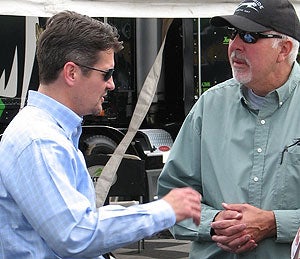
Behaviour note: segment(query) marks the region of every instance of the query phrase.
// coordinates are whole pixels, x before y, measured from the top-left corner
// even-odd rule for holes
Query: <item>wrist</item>
[[[213,237],[211,236],[216,235],[214,228],[211,227],[210,232],[210,236]],[[212,222],[216,221],[217,217],[220,213],[222,211],[219,211],[214,217],[212,221]]]
[[[276,235],[276,223],[275,216],[273,211],[267,211],[266,215],[267,221],[267,227],[266,231],[267,229],[266,237],[275,237]]]

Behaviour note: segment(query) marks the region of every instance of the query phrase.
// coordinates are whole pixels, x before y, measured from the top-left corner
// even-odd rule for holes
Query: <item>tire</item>
[[[93,182],[95,187],[98,180],[99,176],[102,172],[103,169],[107,162],[109,158],[105,155],[93,154],[88,156],[87,155],[86,159],[88,171]],[[111,185],[115,184],[115,183],[117,179],[117,175],[115,175]]]
[[[87,156],[95,154],[112,154],[116,148],[117,147],[117,143],[110,138],[106,136],[102,135],[93,135],[95,136],[88,137],[88,138],[84,140],[84,142],[86,145],[85,155]]]
[[[117,146],[117,143],[110,138],[106,136],[102,135],[94,135],[90,137],[89,137],[84,140],[84,142],[86,145],[86,149],[84,153],[85,154],[85,158],[87,162],[87,165],[89,173],[95,185],[98,179],[99,173],[101,173],[107,161],[105,161],[102,159],[99,160],[99,155],[104,155],[104,157],[107,155],[113,154],[113,153]],[[116,176],[114,180],[113,179],[113,184],[114,184],[116,180]]]

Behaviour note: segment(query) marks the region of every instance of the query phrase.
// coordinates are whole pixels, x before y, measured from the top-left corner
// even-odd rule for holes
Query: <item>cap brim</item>
[[[231,26],[239,29],[244,31],[253,32],[262,32],[266,31],[271,30],[271,29],[261,25],[247,18],[237,15],[228,15],[226,16],[218,16],[212,17],[210,21],[211,25],[218,27]]]

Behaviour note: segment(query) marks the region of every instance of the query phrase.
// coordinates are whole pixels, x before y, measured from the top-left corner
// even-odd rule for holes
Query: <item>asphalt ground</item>
[[[190,246],[191,242],[186,240],[176,240],[170,236],[166,233],[163,233],[144,240],[144,248],[139,252],[138,246],[137,242],[125,247],[113,251],[114,256],[118,259],[175,259],[173,258],[180,259],[189,259],[189,254]]]

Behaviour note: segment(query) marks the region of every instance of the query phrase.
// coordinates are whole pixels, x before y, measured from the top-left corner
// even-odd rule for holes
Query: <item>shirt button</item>
[[[256,182],[259,180],[258,177],[254,177],[253,180]]]
[[[262,148],[258,148],[257,151],[259,153],[263,152],[262,151]]]
[[[282,106],[283,104],[283,102],[279,102],[279,105]]]
[[[265,124],[265,120],[261,120],[261,124],[264,125]]]
[[[16,230],[18,227],[18,225],[14,224],[10,226],[12,227],[12,229]]]

